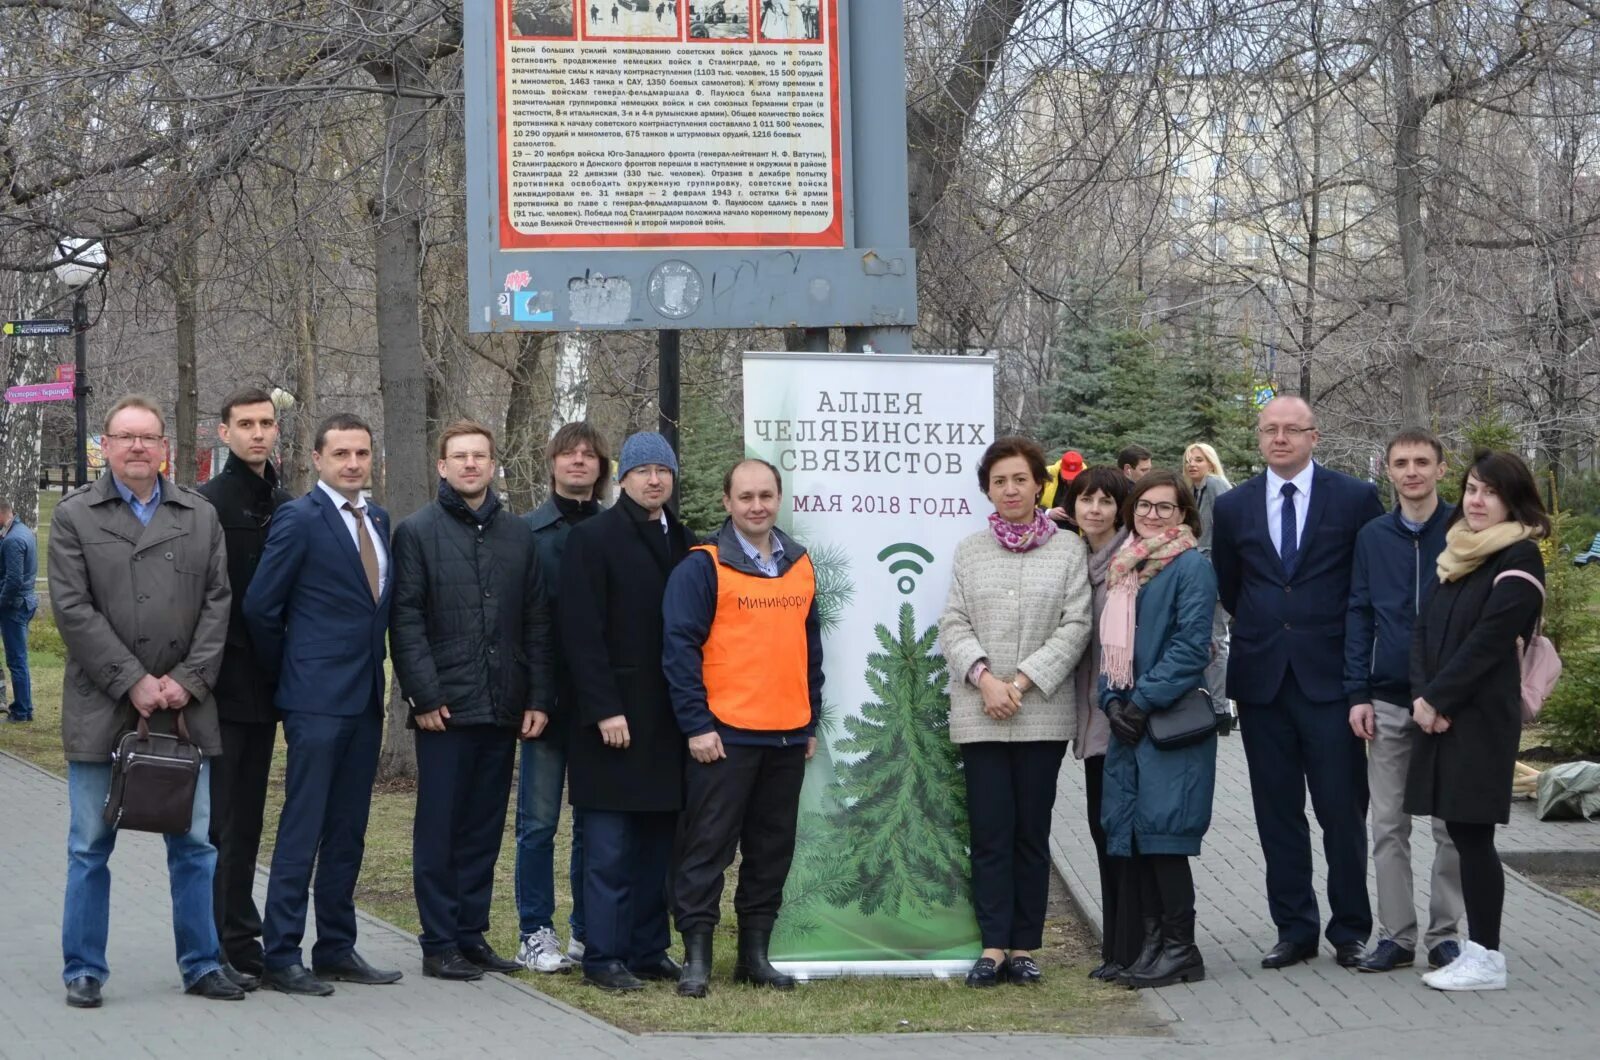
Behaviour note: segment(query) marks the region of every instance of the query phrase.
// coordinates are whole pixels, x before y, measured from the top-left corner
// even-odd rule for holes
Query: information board
[[[915,323],[915,273],[905,215],[905,152],[902,12],[892,0],[525,0],[491,0],[464,5],[467,56],[469,279],[473,331],[825,326],[907,327]],[[853,99],[852,41],[858,33],[887,51],[870,77],[893,80],[893,92],[872,91],[864,108]],[[869,216],[858,215],[864,195],[878,199]]]

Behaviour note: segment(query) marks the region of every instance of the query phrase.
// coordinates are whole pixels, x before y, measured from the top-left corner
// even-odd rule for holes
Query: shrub
[[[1600,651],[1586,647],[1575,651],[1569,650],[1562,653],[1563,673],[1540,714],[1539,721],[1541,729],[1552,745],[1563,754],[1577,756],[1600,756]]]

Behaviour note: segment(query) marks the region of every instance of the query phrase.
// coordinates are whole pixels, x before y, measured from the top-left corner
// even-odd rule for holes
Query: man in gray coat
[[[105,419],[103,442],[110,473],[66,495],[54,512],[48,559],[49,596],[67,656],[62,705],[63,748],[68,762],[69,806],[68,867],[62,934],[67,1003],[76,1008],[98,1007],[109,970],[106,959],[110,906],[109,860],[117,835],[101,816],[112,781],[111,753],[120,735],[161,712],[182,710],[190,736],[208,758],[221,753],[219,726],[212,689],[220,670],[231,604],[223,533],[214,509],[203,497],[164,478],[158,470],[167,450],[162,412],[150,399],[131,395],[118,401]],[[203,764],[188,833],[165,835],[179,967],[186,993],[217,1000],[241,1000],[245,994],[222,970],[211,902],[216,853],[209,840],[209,781]]]

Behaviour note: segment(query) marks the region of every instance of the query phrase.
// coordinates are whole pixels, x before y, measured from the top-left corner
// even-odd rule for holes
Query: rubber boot
[[[794,977],[780,972],[770,964],[768,953],[771,931],[741,927],[739,931],[738,951],[732,977],[736,983],[749,983],[781,990],[791,990],[797,985]]]
[[[1162,987],[1180,982],[1199,982],[1205,978],[1204,960],[1194,942],[1195,914],[1192,909],[1181,914],[1163,917],[1162,930],[1162,946],[1156,960],[1147,968],[1137,969],[1130,979],[1129,985],[1134,989]]]
[[[1116,982],[1122,985],[1130,985],[1133,976],[1153,965],[1158,958],[1162,948],[1161,919],[1156,917],[1143,917],[1144,941],[1138,958],[1116,977]]]
[[[707,927],[684,931],[685,963],[677,984],[677,994],[686,997],[703,998],[707,996],[709,979],[712,969],[712,955],[713,951],[712,930]]]

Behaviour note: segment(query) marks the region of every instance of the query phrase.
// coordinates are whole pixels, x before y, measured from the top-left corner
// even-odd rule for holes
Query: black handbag
[[[182,710],[177,712],[175,734],[151,733],[146,718],[140,717],[136,728],[120,737],[112,756],[112,780],[104,810],[104,822],[112,828],[171,834],[185,834],[191,829],[194,800],[202,762],[201,751],[190,739]]]
[[[1225,705],[1218,712],[1208,691],[1202,687],[1197,687],[1186,694],[1166,710],[1151,711],[1148,715],[1146,731],[1151,741],[1158,749],[1167,750],[1183,748],[1200,742],[1215,733],[1227,731],[1232,726],[1224,723],[1232,720]]]

